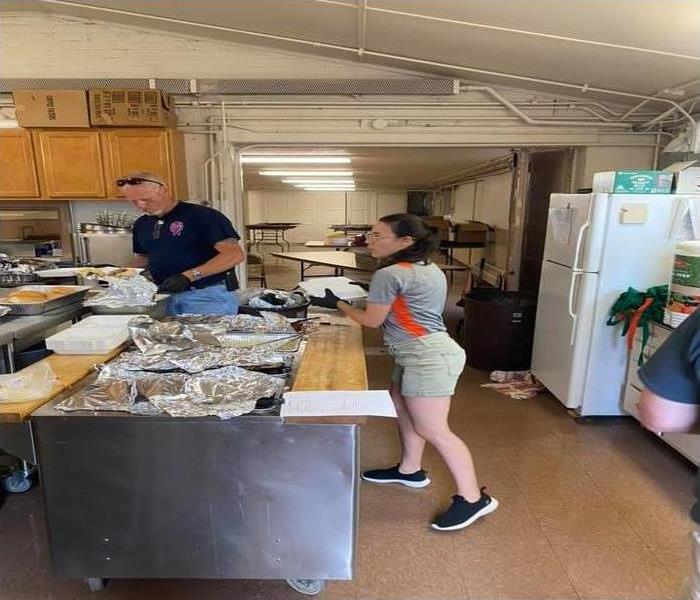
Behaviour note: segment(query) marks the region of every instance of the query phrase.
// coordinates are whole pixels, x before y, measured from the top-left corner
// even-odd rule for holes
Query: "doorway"
[[[573,149],[533,151],[529,156],[528,173],[524,207],[523,230],[519,276],[519,290],[538,294],[548,219],[549,200],[551,193],[567,193],[570,189],[571,170],[573,159]]]

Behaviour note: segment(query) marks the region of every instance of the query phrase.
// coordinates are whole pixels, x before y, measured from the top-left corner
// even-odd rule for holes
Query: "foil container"
[[[166,317],[164,321],[175,321],[179,322],[195,331],[204,331],[209,330],[218,332],[222,330],[229,332],[290,333],[294,331],[288,319],[282,315],[270,312],[262,312],[260,317],[246,314],[216,316],[212,315],[187,315],[171,317]]]
[[[239,298],[242,305],[251,307],[260,310],[276,310],[294,308],[309,305],[309,297],[303,292],[298,290],[291,292],[281,290],[250,288],[239,293]]]
[[[129,322],[129,328],[132,339],[141,352],[148,354],[163,354],[171,350],[180,351],[200,347],[200,351],[207,351],[207,347],[222,347],[245,348],[284,341],[292,341],[299,337],[287,319],[280,315],[267,315],[262,317],[256,317],[249,315],[223,316],[209,317],[205,315],[196,315],[181,317],[171,317],[161,321],[156,321],[147,316],[138,317]]]
[[[101,371],[96,381],[79,392],[56,405],[57,409],[64,411],[118,411],[141,415],[152,415],[165,414],[175,417],[195,417],[216,416],[222,419],[227,419],[252,412],[258,400],[281,396],[285,381],[272,376],[235,367],[226,367],[194,375],[178,373],[157,374],[128,371],[115,365],[107,365]]]
[[[293,358],[292,353],[281,350],[279,346],[284,346],[280,343],[241,349],[237,348],[214,348],[203,346],[181,351],[169,351],[158,354],[145,354],[137,350],[124,352],[110,364],[116,365],[123,369],[130,371],[167,371],[180,370],[190,373],[196,373],[206,370],[227,366],[237,366],[251,369],[279,366],[290,369]]]
[[[84,302],[84,306],[104,306],[114,308],[138,306],[154,306],[154,297],[157,291],[157,286],[152,282],[140,275],[135,276],[127,279],[115,277],[106,277],[101,278],[108,283],[109,287],[105,290],[97,294]]]
[[[190,329],[179,321],[157,321],[147,316],[138,316],[129,321],[129,333],[135,345],[143,354],[157,355],[173,350],[184,350],[193,348],[199,345]]]

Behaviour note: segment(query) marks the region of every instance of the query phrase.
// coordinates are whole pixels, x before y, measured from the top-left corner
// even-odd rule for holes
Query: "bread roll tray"
[[[12,289],[4,289],[0,290],[0,306],[5,306],[10,308],[10,315],[34,315],[39,314],[65,306],[70,305],[83,300],[90,286],[72,286],[32,285],[30,286],[23,286]],[[49,292],[57,288],[65,289],[67,293],[55,298],[43,301],[20,303],[10,302],[7,298],[10,294],[25,291]]]

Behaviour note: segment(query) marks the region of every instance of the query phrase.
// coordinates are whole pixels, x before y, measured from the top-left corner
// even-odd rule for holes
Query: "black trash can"
[[[511,371],[526,370],[530,368],[536,311],[536,298],[533,294],[521,292],[506,292],[493,288],[476,288],[464,297],[464,344],[467,364],[477,369]]]

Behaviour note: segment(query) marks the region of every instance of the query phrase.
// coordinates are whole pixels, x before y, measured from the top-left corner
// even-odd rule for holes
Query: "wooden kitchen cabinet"
[[[38,198],[40,195],[33,148],[30,133],[23,128],[0,130],[0,198]]]
[[[37,155],[42,197],[53,198],[104,198],[106,194],[99,132],[95,130],[35,130],[33,134],[35,151]]]
[[[119,177],[134,171],[146,171],[161,175],[166,181],[168,187],[175,198],[185,198],[187,194],[187,185],[184,158],[184,143],[182,134],[169,129],[113,129],[100,131],[104,161],[105,179],[107,183],[107,196],[111,198],[119,197],[119,191],[114,182]]]

